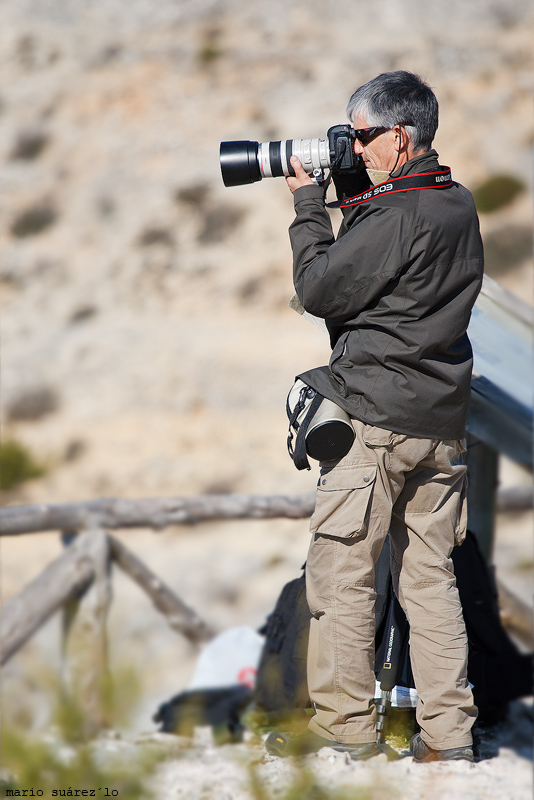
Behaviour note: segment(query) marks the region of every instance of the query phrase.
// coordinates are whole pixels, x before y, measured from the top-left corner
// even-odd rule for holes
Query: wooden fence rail
[[[33,505],[9,507],[0,510],[0,535],[15,535],[36,532],[58,530],[79,530],[95,523],[107,529],[123,529],[135,527],[159,529],[178,524],[195,524],[210,520],[239,519],[263,519],[284,517],[296,519],[310,517],[316,500],[314,492],[305,494],[263,496],[237,494],[166,498],[116,499],[100,499],[76,503],[49,505]]]
[[[108,529],[147,528],[158,530],[177,524],[195,524],[209,520],[290,518],[295,519],[307,518],[313,513],[315,493],[266,496],[242,495],[211,495],[183,498],[105,499],[68,504],[19,506],[0,509],[0,536],[10,536],[48,531],[61,531],[67,549],[16,596],[5,602],[0,615],[0,663],[4,665],[54,613],[63,607],[64,653],[65,657],[64,674],[85,710],[88,728],[95,730],[102,726],[102,705],[99,689],[107,658],[106,622],[111,593],[110,573],[112,563],[121,568],[144,590],[157,610],[163,614],[171,627],[197,645],[209,640],[215,633],[183,600],[122,543],[108,533]],[[505,625],[530,648],[534,639],[532,609],[499,583],[499,599]],[[501,490],[497,495],[497,509],[512,512],[532,507],[532,489]]]
[[[81,530],[95,524],[106,529],[122,529],[142,527],[160,530],[171,525],[184,524],[190,525],[212,520],[289,518],[298,519],[310,517],[314,509],[315,492],[301,494],[263,496],[238,494],[216,495],[204,495],[189,497],[125,499],[100,499],[83,502],[63,504],[16,506],[0,509],[0,536],[7,536],[46,531],[72,531]],[[497,491],[497,511],[517,511],[532,508],[533,496],[532,487],[514,487]]]

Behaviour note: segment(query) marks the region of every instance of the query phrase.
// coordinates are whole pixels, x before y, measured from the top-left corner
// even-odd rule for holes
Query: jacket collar
[[[390,175],[393,178],[401,177],[406,175],[432,171],[439,167],[438,154],[433,148],[428,151],[416,156],[408,161],[400,168]]]

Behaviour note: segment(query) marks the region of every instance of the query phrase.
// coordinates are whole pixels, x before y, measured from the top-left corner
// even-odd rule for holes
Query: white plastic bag
[[[254,688],[257,670],[265,638],[248,626],[241,626],[229,629],[220,634],[206,644],[200,655],[191,681],[187,689],[214,688],[239,684]]]

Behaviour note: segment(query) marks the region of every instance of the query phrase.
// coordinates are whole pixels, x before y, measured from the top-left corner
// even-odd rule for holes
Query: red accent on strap
[[[453,180],[442,184],[438,184],[429,186],[406,188],[402,189],[394,189],[387,192],[384,192],[377,195],[374,197],[383,197],[390,194],[402,192],[422,190],[422,189],[443,188],[447,188],[453,185]],[[357,202],[344,204],[339,206],[340,208],[353,207],[363,203],[368,202],[374,199],[373,197],[369,198],[362,200]]]
[[[401,189],[392,189],[388,191],[373,193],[377,187],[382,186],[387,183],[393,183],[400,180],[405,181],[411,178],[417,179],[422,177],[446,175],[451,173],[450,167],[444,167],[437,171],[401,176],[394,178],[390,178],[380,184],[377,184],[364,192],[347,199],[344,203],[337,206],[340,208],[354,207],[360,204],[394,193],[409,191],[414,191],[423,189],[442,188],[447,188],[453,185],[452,176],[450,180],[442,183],[433,183],[427,186],[406,187]],[[359,197],[363,194],[369,194],[374,193],[360,200],[355,199]],[[354,199],[357,202],[350,202]]]

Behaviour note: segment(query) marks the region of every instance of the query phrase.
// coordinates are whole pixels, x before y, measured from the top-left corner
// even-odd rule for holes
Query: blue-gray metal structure
[[[474,354],[474,365],[468,431],[491,448],[517,462],[533,467],[533,405],[534,397],[533,374],[533,308],[509,293],[493,280],[485,276],[482,290],[473,311],[468,331]]]

